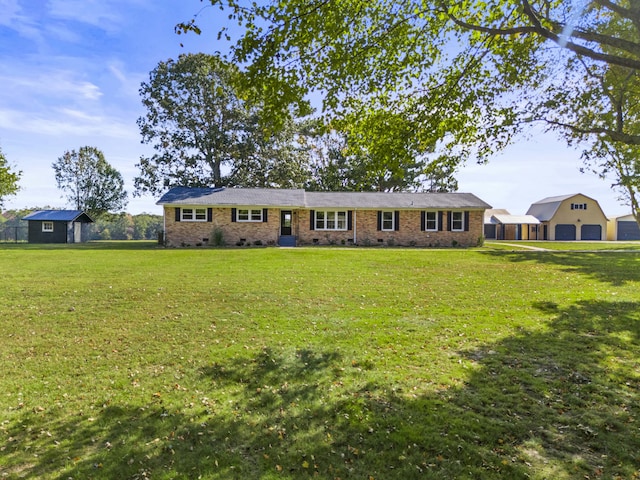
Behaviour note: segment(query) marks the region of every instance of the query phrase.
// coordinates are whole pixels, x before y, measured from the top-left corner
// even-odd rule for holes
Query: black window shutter
[[[347,214],[347,228],[349,231],[353,230],[353,211],[348,211]]]
[[[382,230],[382,213],[383,212],[379,211],[377,213],[377,230],[380,231]]]
[[[267,222],[268,216],[268,210],[269,209],[265,208],[263,210],[263,222]]]
[[[310,210],[310,230],[315,230],[315,210]]]
[[[450,231],[452,230],[452,220],[453,216],[451,211],[447,211],[447,230]]]
[[[181,220],[181,209],[178,207],[176,207],[175,210],[175,220],[176,222],[180,222]]]
[[[231,222],[236,222],[236,213],[237,209],[235,208],[231,208]]]
[[[207,222],[212,222],[213,210],[212,208],[208,208],[207,211]]]
[[[423,210],[421,213],[421,231],[425,231],[426,229],[426,214]]]
[[[394,214],[394,229],[395,231],[399,231],[400,227],[400,213],[399,211],[395,211]]]
[[[438,229],[439,231],[443,231],[444,230],[443,217],[443,213],[442,211],[438,211]]]
[[[469,231],[469,211],[465,211],[464,214],[464,231]]]

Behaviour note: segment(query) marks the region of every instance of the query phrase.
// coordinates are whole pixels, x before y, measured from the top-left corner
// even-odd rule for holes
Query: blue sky
[[[66,151],[87,145],[96,147],[103,151],[108,162],[122,173],[129,193],[133,192],[133,179],[140,156],[151,154],[150,146],[141,144],[136,119],[145,113],[138,93],[140,85],[159,62],[189,52],[213,52],[224,47],[216,42],[216,26],[226,18],[217,9],[207,8],[198,0],[0,0],[0,147],[12,166],[23,171],[18,195],[5,198],[6,209],[45,206],[60,208],[69,207],[55,183],[52,163]],[[496,208],[505,208],[514,214],[524,214],[531,203],[545,197],[573,193],[582,193],[599,201],[606,215],[611,216],[629,213],[630,209],[618,201],[619,194],[611,189],[611,181],[601,180],[593,174],[580,174],[579,151],[566,147],[552,135],[533,132],[530,139],[520,141],[494,157],[488,165],[467,164],[458,175],[460,191],[472,192]],[[162,214],[153,197],[134,197],[130,196],[127,212]],[[176,35],[173,30],[176,23],[189,20],[198,12],[203,35]]]

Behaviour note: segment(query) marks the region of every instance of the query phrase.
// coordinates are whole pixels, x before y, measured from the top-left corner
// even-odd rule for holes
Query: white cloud
[[[18,0],[0,0],[0,25],[11,29],[17,32],[21,36],[38,42],[42,42],[42,35],[37,20],[34,18],[25,14],[22,8],[19,4]]]
[[[82,111],[64,108],[51,110],[45,114],[41,113],[32,113],[15,110],[0,109],[0,128],[9,131],[35,134],[40,135],[73,137],[84,138],[90,137],[105,138],[114,138],[133,141],[137,140],[139,135],[135,124],[128,125],[117,119],[99,115],[92,115]]]
[[[100,99],[103,94],[100,87],[91,82],[79,78],[76,72],[68,70],[40,68],[36,70],[14,63],[10,66],[0,64],[0,71],[6,72],[0,75],[0,82],[4,87],[0,97],[4,99],[4,103],[23,103],[27,100],[31,100],[39,98],[49,101],[56,99],[64,99],[74,101],[94,101]]]
[[[49,14],[54,18],[69,21],[76,21],[99,28],[106,31],[115,31],[119,30],[122,24],[122,18],[118,12],[122,10],[114,5],[116,2],[104,0],[50,0],[49,5]]]

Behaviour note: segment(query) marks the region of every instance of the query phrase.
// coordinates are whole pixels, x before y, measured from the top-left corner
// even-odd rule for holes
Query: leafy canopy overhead
[[[629,0],[433,0],[310,0],[269,1],[257,3],[234,0],[210,0],[211,5],[221,8],[241,27],[239,36],[234,38],[235,26],[224,27],[220,33],[233,42],[228,56],[244,67],[253,84],[280,94],[271,106],[276,118],[292,104],[301,105],[319,95],[322,99],[323,111],[332,127],[362,138],[373,150],[391,155],[398,151],[398,139],[411,132],[411,153],[453,159],[457,164],[471,157],[481,162],[535,122],[556,131],[568,141],[581,143],[587,152],[603,140],[618,158],[630,158],[626,148],[640,145],[640,120],[637,115],[640,65],[640,2]],[[200,31],[195,20],[177,25],[178,32]],[[402,118],[402,122],[387,123],[389,114]],[[600,158],[601,166],[608,158]]]

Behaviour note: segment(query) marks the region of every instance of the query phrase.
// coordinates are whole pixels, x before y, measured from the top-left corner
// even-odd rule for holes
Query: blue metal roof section
[[[23,217],[23,220],[32,221],[82,221],[91,223],[93,221],[87,214],[80,210],[40,210]]]

